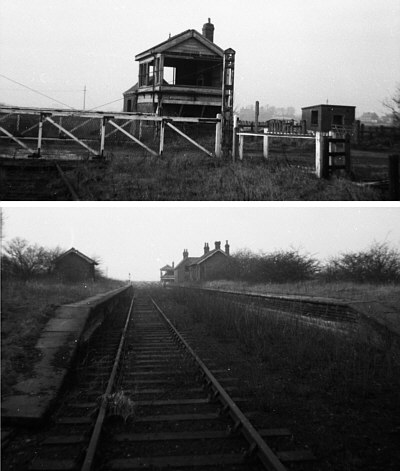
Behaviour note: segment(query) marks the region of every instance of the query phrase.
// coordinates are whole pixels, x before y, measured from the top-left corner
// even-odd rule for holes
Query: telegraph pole
[[[83,94],[84,94],[83,97],[83,110],[85,110],[86,96],[86,89],[87,91],[86,85],[84,85]]]

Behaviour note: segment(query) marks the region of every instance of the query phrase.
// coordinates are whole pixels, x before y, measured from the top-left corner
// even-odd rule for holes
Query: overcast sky
[[[231,47],[236,50],[235,98],[237,108],[260,100],[260,105],[294,106],[299,113],[301,107],[324,103],[356,106],[358,115],[366,111],[386,113],[381,101],[393,95],[400,80],[400,0],[337,0],[330,2],[319,0],[253,0],[246,2],[235,0],[155,0],[149,1],[123,0],[0,0],[0,102],[20,106],[60,107],[59,101],[72,107],[83,108],[83,87],[87,87],[86,109],[94,108],[110,102],[116,102],[102,109],[122,110],[122,93],[136,83],[138,71],[135,55],[187,29],[200,30],[209,17],[215,26],[215,42],[224,49]],[[43,97],[14,82],[39,91],[52,98]]]
[[[223,247],[228,239],[232,253],[245,247],[253,251],[270,252],[276,250],[298,249],[302,253],[311,254],[322,260],[340,253],[368,248],[373,242],[386,242],[392,247],[400,250],[400,208],[370,207],[244,207],[176,207],[165,205],[158,207],[111,207],[6,207],[3,212],[4,222],[3,245],[17,236],[49,248],[59,246],[66,250],[74,247],[89,256],[99,256],[102,261],[101,267],[110,277],[126,280],[131,272],[131,279],[138,281],[159,280],[159,269],[166,264],[177,263],[181,260],[183,250],[188,249],[190,256],[202,256],[205,241],[214,249],[214,241],[221,241]]]

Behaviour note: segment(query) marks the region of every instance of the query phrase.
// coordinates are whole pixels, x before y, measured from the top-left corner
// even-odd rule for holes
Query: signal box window
[[[316,109],[315,111],[311,111],[311,124],[314,125],[318,125],[318,112]]]

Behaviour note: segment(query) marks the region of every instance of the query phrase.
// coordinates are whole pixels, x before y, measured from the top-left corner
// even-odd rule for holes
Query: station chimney
[[[214,26],[211,22],[209,17],[208,19],[208,23],[205,23],[203,26],[202,31],[202,35],[207,39],[212,42],[213,42],[214,38]]]

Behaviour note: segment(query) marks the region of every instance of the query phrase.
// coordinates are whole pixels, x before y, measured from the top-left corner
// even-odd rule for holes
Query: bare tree
[[[24,239],[18,237],[11,240],[4,248],[3,265],[7,272],[12,275],[27,280],[36,275],[48,273],[51,269],[54,259],[60,255],[61,251],[59,247],[49,250],[36,244],[31,246],[29,242]]]
[[[394,125],[399,126],[400,126],[400,83],[397,87],[397,88],[393,97],[389,99],[386,99],[383,103],[383,105],[391,111],[393,117],[393,121]]]

